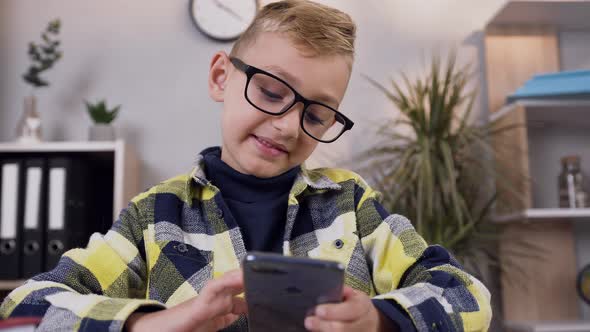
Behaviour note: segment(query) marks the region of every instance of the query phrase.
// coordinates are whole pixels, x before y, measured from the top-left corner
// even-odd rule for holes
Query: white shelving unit
[[[121,209],[125,207],[131,198],[135,195],[139,193],[139,186],[140,172],[139,161],[133,148],[120,139],[116,141],[100,142],[88,142],[84,141],[76,142],[53,142],[31,143],[26,144],[20,143],[0,143],[0,154],[5,154],[58,153],[85,153],[89,154],[96,153],[113,153],[114,180],[113,185],[114,190],[113,197],[113,221],[117,216]]]
[[[503,162],[515,166],[518,172],[527,175],[529,179],[517,184],[516,188],[525,198],[523,203],[515,203],[507,200],[501,208],[516,204],[499,212],[494,218],[495,222],[514,226],[522,236],[537,243],[543,242],[545,246],[559,249],[549,255],[545,260],[552,261],[558,260],[565,265],[558,268],[571,274],[559,283],[572,285],[567,295],[562,297],[562,304],[577,296],[573,289],[577,272],[590,262],[590,252],[588,248],[590,241],[590,208],[559,208],[558,179],[561,169],[560,160],[563,156],[575,154],[581,156],[583,173],[590,177],[590,99],[539,99],[517,101],[504,106],[490,115],[490,122],[506,125],[510,123],[518,125],[518,129],[502,138],[496,148],[496,152],[501,154]],[[579,304],[579,315],[572,314],[574,308],[562,311],[569,318],[579,318],[590,319],[587,306],[580,299]],[[553,331],[554,326],[533,324],[514,331]],[[532,269],[538,273],[543,270],[541,265]],[[542,284],[549,286],[549,279]],[[536,302],[545,300],[537,297]],[[521,315],[526,316],[524,309]]]
[[[590,0],[510,0],[486,23],[484,37],[488,106],[492,123],[498,126],[518,123],[519,127],[494,140],[495,159],[505,166],[510,166],[514,171],[504,178],[497,180],[499,195],[495,220],[504,224],[504,237],[499,249],[502,258],[509,259],[528,275],[525,281],[527,288],[504,281],[518,274],[511,270],[502,271],[502,290],[503,314],[508,331],[590,331],[590,307],[582,303],[575,290],[576,276],[581,267],[590,262],[590,209],[559,209],[558,176],[561,170],[560,159],[567,155],[581,155],[582,171],[590,177],[590,99],[542,99],[517,101],[506,105],[506,99],[534,75],[560,71],[562,63],[561,32],[568,30],[590,30]],[[517,244],[519,238],[541,246],[545,250],[534,252],[544,258],[533,260],[509,255],[511,247]],[[514,191],[506,190],[500,185],[509,183]],[[521,195],[512,196],[515,191]]]
[[[559,129],[571,131],[588,131],[589,135],[585,135],[569,140],[571,142],[559,143],[564,146],[581,145],[578,150],[586,164],[590,163],[590,100],[586,99],[570,100],[545,99],[537,100],[523,100],[508,104],[490,116],[490,121],[494,122],[504,117],[510,116],[512,112],[517,112],[522,109],[526,114],[526,126],[528,130],[529,148],[536,150],[544,149],[547,153],[547,146],[539,141],[539,131]],[[540,202],[533,202],[534,208],[529,208],[511,213],[496,216],[493,220],[500,223],[515,222],[545,222],[549,220],[562,221],[590,222],[590,208],[570,209],[557,207],[557,193],[555,189],[557,182],[548,185],[545,191],[551,192],[554,197],[546,197]],[[538,160],[550,159],[557,164],[556,154],[560,151],[565,151],[565,146],[563,149],[557,148],[549,152],[555,155],[548,158],[544,155],[531,157]],[[549,176],[547,170],[540,170],[534,165],[530,166],[532,174],[544,172],[537,177]],[[552,165],[553,179],[558,170],[556,165]],[[538,186],[545,186],[537,181]]]
[[[16,288],[23,284],[26,281],[24,280],[0,280],[0,291],[5,290],[11,290]]]
[[[541,99],[518,101],[507,105],[490,115],[490,122],[515,125],[520,126],[520,135],[505,138],[503,143],[507,150],[517,146],[520,151],[504,152],[513,154],[510,161],[514,160],[514,164],[522,164],[520,171],[530,177],[530,182],[522,189],[526,195],[530,195],[529,201],[524,204],[522,208],[498,215],[495,220],[499,222],[520,221],[539,221],[573,219],[579,221],[590,217],[590,209],[569,209],[559,208],[557,177],[561,171],[560,159],[564,156],[573,154],[580,155],[582,162],[582,172],[590,176],[590,99]],[[520,152],[524,156],[517,156]]]
[[[139,160],[133,148],[120,139],[116,141],[102,142],[44,142],[32,144],[11,143],[0,143],[0,157],[34,157],[67,156],[72,155],[83,156],[92,160],[100,161],[103,165],[110,165],[109,179],[112,170],[112,186],[113,190],[112,195],[112,221],[115,221],[119,213],[128,203],[131,198],[139,193],[140,189],[139,187],[140,173]],[[21,285],[25,280],[0,280],[0,290],[11,290]],[[93,175],[96,176],[105,176],[103,175]]]
[[[537,209],[526,209],[511,214],[507,214],[495,217],[494,221],[498,223],[519,222],[545,222],[549,220],[553,220],[558,222],[562,222],[564,221],[569,222],[573,221],[578,222],[590,222],[590,208],[569,209],[565,208],[547,208],[545,209],[539,208]]]

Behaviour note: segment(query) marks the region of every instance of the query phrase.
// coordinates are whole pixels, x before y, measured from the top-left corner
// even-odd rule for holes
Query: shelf
[[[0,280],[0,290],[11,290],[16,288],[22,285],[25,281],[26,280]]]
[[[504,325],[506,329],[512,332],[585,332],[590,331],[590,321],[581,320],[579,321],[558,321],[536,322],[515,322],[507,321]]]
[[[139,171],[140,162],[132,146],[127,145],[123,139],[112,141],[60,141],[33,143],[0,142],[0,154],[10,155],[13,154],[41,154],[52,153],[65,154],[69,153],[96,154],[103,154],[101,153],[113,154],[113,161],[114,173],[113,186],[114,190],[113,197],[113,213],[112,217],[115,221],[119,213],[128,203],[131,198],[139,193],[139,181],[140,175]]]
[[[521,108],[526,110],[527,123],[539,125],[559,125],[571,127],[583,127],[590,128],[590,99],[529,99],[527,100],[520,100],[506,105],[496,112],[490,114],[490,121],[494,122],[503,117]]]
[[[118,140],[116,141],[98,141],[94,142],[84,141],[74,141],[52,142],[28,143],[8,142],[0,143],[0,152],[79,152],[113,151],[120,149],[124,146],[124,140]]]
[[[497,180],[498,208],[511,209],[505,214],[498,214],[494,221],[508,223],[501,239],[499,254],[502,260],[507,259],[520,269],[502,269],[502,280],[527,276],[525,282],[502,283],[501,292],[503,316],[507,322],[504,331],[561,331],[590,331],[590,322],[578,322],[580,318],[589,319],[580,312],[580,302],[575,287],[556,287],[556,285],[573,285],[581,264],[590,261],[587,251],[576,245],[581,241],[587,243],[588,232],[577,232],[590,226],[590,209],[577,210],[540,208],[558,206],[558,188],[557,177],[560,172],[559,161],[564,155],[579,154],[584,162],[590,160],[590,98],[577,95],[520,99],[506,105],[507,98],[535,75],[560,72],[561,68],[560,53],[560,38],[565,30],[590,28],[590,0],[543,1],[507,0],[486,24],[481,55],[485,62],[487,96],[490,124],[497,129],[517,124],[512,130],[503,131],[491,139],[494,150],[494,160],[503,162],[510,173],[507,178]],[[543,259],[532,259],[524,255],[511,255],[512,245],[517,243],[514,239],[525,239],[529,243],[543,244]],[[506,180],[512,188],[505,188]],[[575,44],[584,45],[585,39]],[[514,194],[519,195],[518,200],[514,200]],[[551,269],[546,265],[551,261]]]
[[[562,29],[585,29],[590,28],[590,1],[577,0],[563,1],[542,1],[516,0],[508,2],[488,23],[486,29],[519,26],[547,26]]]
[[[584,220],[590,222],[590,208],[569,209],[567,208],[535,208],[533,209],[528,209],[510,214],[497,216],[493,218],[494,222],[498,223],[521,222],[546,222],[555,219],[562,221],[564,220],[569,221],[579,221]]]

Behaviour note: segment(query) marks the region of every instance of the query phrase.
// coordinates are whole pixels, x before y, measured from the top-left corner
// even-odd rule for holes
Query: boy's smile
[[[245,97],[247,77],[245,73],[235,68],[224,52],[218,52],[213,58],[210,71],[209,84],[210,94],[215,101],[223,101],[222,128],[222,160],[237,171],[263,178],[277,176],[294,167],[303,163],[312,153],[318,142],[304,132],[301,127],[302,103],[295,104],[284,114],[277,116],[264,113],[250,104]],[[243,62],[278,76],[307,98],[323,103],[332,108],[337,109],[344,95],[350,76],[350,58],[343,56],[332,56],[312,57],[300,50],[283,34],[266,32],[259,35],[254,43],[246,48],[239,56]]]
[[[267,154],[271,157],[277,157],[284,154],[288,153],[288,149],[283,145],[272,140],[268,138],[260,136],[252,135],[252,138],[254,138],[257,146],[263,154]]]

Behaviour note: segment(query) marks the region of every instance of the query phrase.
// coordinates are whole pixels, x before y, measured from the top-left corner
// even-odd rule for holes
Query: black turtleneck
[[[205,149],[202,153],[204,158],[206,176],[220,191],[231,216],[225,215],[225,218],[234,218],[240,228],[244,241],[246,251],[261,251],[282,253],[282,249],[289,192],[300,169],[299,165],[280,175],[270,178],[258,178],[254,176],[239,173],[221,160],[221,149],[218,147]],[[398,304],[390,300],[380,300],[374,299],[373,301],[378,309],[387,316],[403,331],[412,331],[416,330],[408,316]]]
[[[224,201],[231,213],[229,217],[233,217],[240,228],[244,242],[247,251],[261,251],[282,253],[283,240],[289,193],[299,171],[299,166],[293,168],[280,175],[269,178],[260,178],[238,172],[221,160],[221,148],[212,148],[204,151],[205,172],[207,177],[220,191]]]

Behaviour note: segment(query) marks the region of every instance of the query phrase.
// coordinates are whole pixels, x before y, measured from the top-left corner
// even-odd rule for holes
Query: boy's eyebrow
[[[300,80],[298,79],[294,76],[280,67],[275,65],[266,65],[268,66],[263,66],[262,69],[269,71],[278,76],[281,76],[289,82],[300,83]]]
[[[300,80],[279,66],[273,65],[262,66],[262,69],[269,71],[278,76],[284,79],[289,82],[294,82],[295,84],[299,84]],[[325,103],[335,105],[336,109],[339,105],[339,102],[334,97],[327,95],[319,95],[316,99]]]

